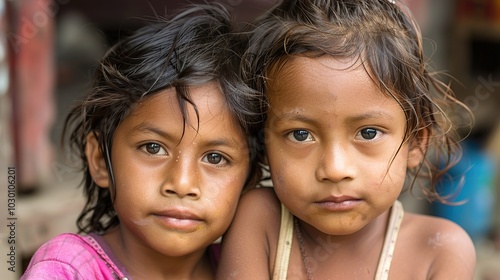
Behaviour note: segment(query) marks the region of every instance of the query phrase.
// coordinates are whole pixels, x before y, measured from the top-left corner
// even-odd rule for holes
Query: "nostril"
[[[170,197],[180,197],[180,198],[184,197],[193,199],[197,199],[200,195],[199,191],[195,189],[187,189],[187,187],[177,186],[170,186],[160,190],[160,191],[162,195]]]
[[[176,192],[172,190],[166,190],[166,193],[169,194],[175,194]]]

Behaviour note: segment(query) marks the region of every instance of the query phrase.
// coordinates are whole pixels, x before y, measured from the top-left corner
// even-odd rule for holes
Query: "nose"
[[[355,167],[352,163],[351,157],[349,150],[347,146],[339,143],[328,143],[323,149],[323,154],[322,154],[317,166],[316,173],[317,180],[322,181],[339,182],[345,180],[352,179],[354,176]]]
[[[161,188],[162,195],[169,197],[176,196],[180,198],[187,197],[193,199],[198,199],[201,195],[201,190],[199,186],[200,182],[200,170],[197,169],[196,160],[189,159],[188,156],[179,156],[170,163],[166,172],[166,179]]]

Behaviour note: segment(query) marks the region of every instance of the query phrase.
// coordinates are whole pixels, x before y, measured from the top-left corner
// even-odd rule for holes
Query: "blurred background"
[[[60,233],[76,231],[75,221],[84,204],[82,188],[77,188],[82,177],[77,171],[78,160],[59,145],[64,119],[74,102],[84,95],[96,63],[113,43],[142,25],[145,17],[171,15],[188,0],[150,0],[146,1],[118,0],[0,0],[0,206],[0,218],[2,222],[0,229],[0,279],[18,279],[33,252],[44,242]],[[500,47],[500,0],[404,0],[419,22],[424,36],[425,53],[433,62],[431,66],[443,74],[444,81],[449,82],[457,95],[474,113],[477,122],[472,130],[459,131],[470,136],[463,142],[464,158],[450,173],[450,177],[466,174],[463,188],[456,201],[467,201],[459,206],[430,204],[416,195],[403,194],[401,198],[407,211],[446,217],[460,224],[472,236],[478,251],[477,279],[500,279],[500,164]],[[279,0],[216,0],[228,7],[238,21],[246,23],[275,4]],[[8,271],[10,246],[6,241],[14,232],[4,225],[8,221],[15,221],[16,273]],[[15,206],[6,203],[12,195],[9,191],[7,173],[15,169],[17,190]],[[458,111],[451,114],[461,122],[461,115]],[[14,215],[9,216],[8,207],[14,208]],[[189,3],[203,2],[190,0]]]

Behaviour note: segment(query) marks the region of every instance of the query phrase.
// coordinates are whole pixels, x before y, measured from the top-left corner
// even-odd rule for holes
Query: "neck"
[[[391,239],[385,240],[389,224],[389,219],[391,208],[360,229],[352,234],[340,235],[327,235],[321,232],[307,224],[302,222],[296,226],[297,236],[298,241],[307,279],[312,280],[315,276],[322,275],[331,275],[335,273],[337,279],[350,279],[357,278],[362,273],[365,277],[370,278],[388,276],[385,274],[389,269],[394,247],[390,246],[396,241],[397,231],[391,230],[391,234],[387,235]],[[403,215],[400,208],[394,208],[399,209],[391,219],[391,229],[399,228]],[[384,252],[382,255],[382,247],[386,245]]]
[[[367,252],[373,252],[373,255],[378,259],[384,240],[388,222],[389,209],[358,231],[347,235],[329,235],[320,231],[306,223],[299,221],[298,226],[301,232],[305,249],[309,256],[314,257],[314,254],[324,256],[321,258],[326,258],[334,260],[338,259],[345,261],[350,255],[358,259],[362,256],[368,256]]]
[[[135,279],[214,279],[214,274],[205,248],[199,250],[183,256],[168,256],[163,254],[143,245],[132,242],[128,242],[122,238],[120,231],[115,228],[103,236],[117,258],[127,270],[128,273]]]

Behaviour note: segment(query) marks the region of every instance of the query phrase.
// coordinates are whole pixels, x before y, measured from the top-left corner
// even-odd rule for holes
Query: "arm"
[[[222,244],[221,258],[217,271],[217,279],[270,279],[274,263],[275,254],[277,241],[279,233],[280,217],[281,212],[280,208],[280,204],[271,188],[261,188],[250,191],[241,198],[234,220],[228,231],[223,237]]]

